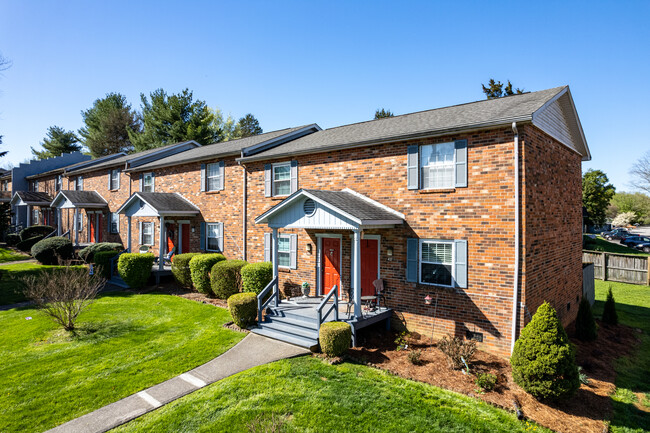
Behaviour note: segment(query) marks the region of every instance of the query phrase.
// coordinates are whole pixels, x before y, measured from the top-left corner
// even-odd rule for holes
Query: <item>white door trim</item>
[[[340,300],[342,296],[342,291],[341,287],[342,283],[342,256],[343,244],[342,240],[343,236],[340,234],[316,233],[317,241],[317,294],[321,296],[324,295],[323,282],[322,280],[324,275],[322,263],[323,259],[322,250],[322,238],[338,239],[340,240],[339,247],[339,295]]]

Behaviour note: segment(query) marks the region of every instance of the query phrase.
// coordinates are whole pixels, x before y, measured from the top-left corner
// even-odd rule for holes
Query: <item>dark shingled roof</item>
[[[179,212],[197,212],[201,211],[195,206],[177,193],[143,192],[137,192],[133,195],[138,197],[147,203],[160,213]]]
[[[76,206],[83,205],[107,205],[106,201],[95,191],[86,191],[68,190],[64,190],[59,192],[69,201]]]
[[[17,191],[16,194],[22,201],[29,205],[34,204],[44,204],[49,205],[52,201],[52,197],[48,194],[44,192],[21,191]]]
[[[347,191],[329,191],[305,189],[304,191],[342,211],[350,215],[363,221],[368,220],[392,220],[401,219],[396,214],[389,211],[382,207],[378,206],[367,200],[365,200],[358,195]]]
[[[12,200],[11,199],[11,191],[0,191],[0,202],[4,202]]]
[[[303,153],[312,153],[326,150],[393,140],[413,138],[427,134],[451,132],[461,130],[493,126],[532,119],[532,114],[543,106],[567,86],[563,86],[545,90],[500,98],[480,101],[408,114],[325,129],[259,153],[253,156],[242,158],[242,161],[268,159]]]
[[[63,173],[67,171],[71,171],[83,168],[85,169],[99,164],[114,160],[123,156],[126,156],[124,152],[118,153],[100,157],[99,158],[87,160],[66,166],[44,172],[31,175],[26,177],[27,180],[36,179],[49,176]]]

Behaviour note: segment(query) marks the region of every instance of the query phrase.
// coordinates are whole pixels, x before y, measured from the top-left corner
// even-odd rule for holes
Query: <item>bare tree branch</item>
[[[650,193],[650,150],[644,155],[631,167],[630,174],[636,177],[632,182],[634,186],[647,192]]]

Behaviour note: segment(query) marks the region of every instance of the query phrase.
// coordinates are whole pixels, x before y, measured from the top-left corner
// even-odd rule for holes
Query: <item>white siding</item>
[[[576,125],[570,125],[567,119],[570,118],[568,111],[570,108],[566,95],[564,95],[536,114],[533,122],[541,129],[564,144],[577,151],[574,141],[580,138],[572,136],[572,130]]]
[[[312,216],[306,216],[303,208],[304,200],[300,200],[290,205],[275,216],[270,218],[268,225],[270,227],[292,228],[321,229],[351,229],[356,228],[357,224],[350,219],[332,210],[324,208],[321,204],[317,204],[315,212]]]

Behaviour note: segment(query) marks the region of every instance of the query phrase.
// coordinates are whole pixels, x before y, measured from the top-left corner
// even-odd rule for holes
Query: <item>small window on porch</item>
[[[152,222],[142,222],[141,244],[143,245],[147,245],[151,246],[154,245],[154,241],[153,224]]]
[[[291,258],[290,235],[280,235],[278,239],[278,267],[291,267]]]
[[[80,213],[78,213],[76,222],[77,224],[77,231],[79,232],[83,231],[83,215]]]

